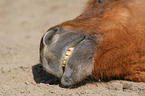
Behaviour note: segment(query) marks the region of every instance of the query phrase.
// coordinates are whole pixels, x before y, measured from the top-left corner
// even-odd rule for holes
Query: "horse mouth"
[[[62,31],[64,32],[55,33],[52,31],[50,31],[46,33],[42,39],[42,43],[40,43],[44,46],[40,54],[40,59],[42,62],[44,69],[49,73],[56,76],[56,77],[61,78],[61,83],[66,86],[72,85],[78,82],[79,82],[90,75],[93,69],[94,63],[94,54],[96,46],[96,36],[92,35],[85,34],[74,32],[68,32]]]
[[[73,52],[75,47],[76,46],[71,46],[73,47],[69,47],[65,54],[65,56],[64,56],[62,65],[63,73],[64,73],[67,62],[69,59],[69,58]]]

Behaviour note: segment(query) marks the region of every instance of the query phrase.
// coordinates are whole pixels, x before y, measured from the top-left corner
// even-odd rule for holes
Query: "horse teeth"
[[[65,59],[63,62],[63,65],[67,64],[66,63]]]
[[[65,60],[67,60],[69,56],[65,56],[64,59]]]
[[[73,52],[67,51],[66,54],[68,56],[70,56],[72,53]]]
[[[74,48],[75,47],[70,47],[68,50],[72,52],[73,52]]]
[[[64,60],[63,63],[64,64],[67,62]]]
[[[65,55],[63,61],[64,59],[62,66],[63,67],[67,66],[66,65],[66,63],[69,57],[72,53],[74,49],[74,47],[70,47],[67,51]]]
[[[63,64],[62,67],[65,67],[66,64]]]

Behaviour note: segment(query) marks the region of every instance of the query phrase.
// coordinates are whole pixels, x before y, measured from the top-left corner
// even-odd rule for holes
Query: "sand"
[[[119,80],[107,82],[96,82],[86,83],[81,85],[74,88],[65,88],[60,85],[59,82],[55,82],[55,84],[48,84],[54,77],[47,74],[43,72],[41,64],[39,64],[39,43],[42,35],[51,27],[64,21],[73,19],[80,14],[83,10],[84,5],[87,0],[0,0],[0,96],[145,96],[145,83],[139,82],[141,83]]]

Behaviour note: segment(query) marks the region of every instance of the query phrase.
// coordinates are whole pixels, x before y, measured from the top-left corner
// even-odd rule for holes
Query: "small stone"
[[[25,84],[28,85],[29,85],[29,82],[26,81]]]

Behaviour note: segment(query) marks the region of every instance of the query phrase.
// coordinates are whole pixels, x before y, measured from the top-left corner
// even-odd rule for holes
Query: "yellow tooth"
[[[65,67],[66,64],[63,64],[62,67]]]
[[[72,54],[72,52],[68,51],[67,50],[66,55],[68,55],[68,56]]]
[[[63,62],[64,66],[66,63],[65,59]]]
[[[64,59],[65,60],[67,60],[69,56],[65,56]]]
[[[67,66],[66,65],[67,60],[72,53],[74,49],[74,47],[70,47],[67,51],[64,57],[64,60],[62,66],[63,67]]]
[[[72,52],[73,52],[74,48],[75,47],[70,47],[68,50]]]

